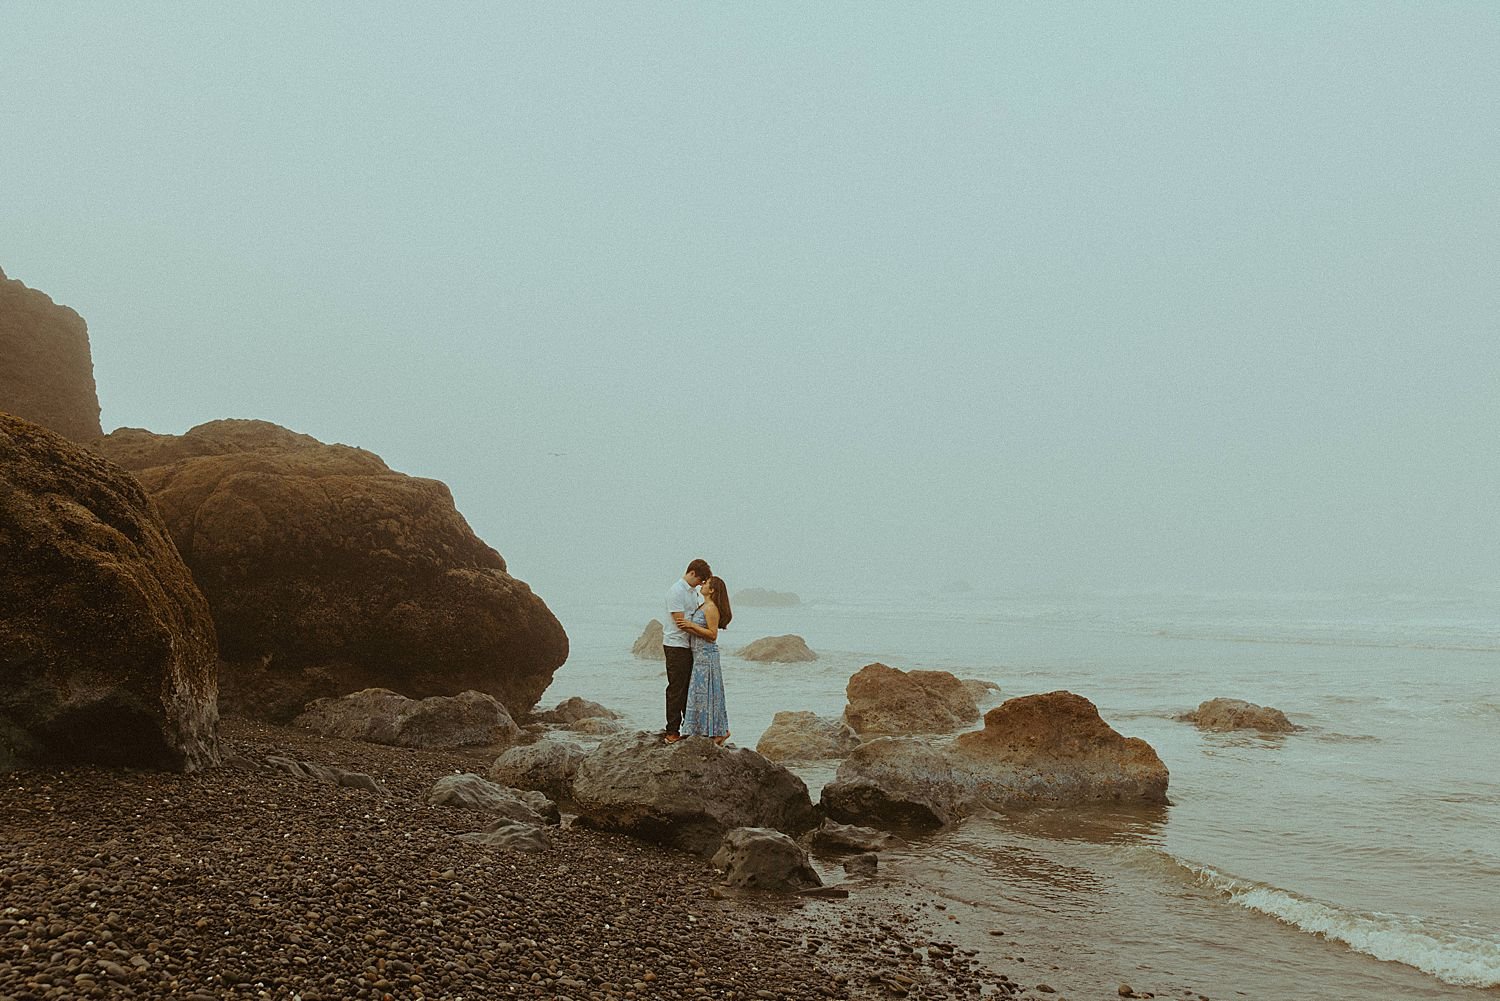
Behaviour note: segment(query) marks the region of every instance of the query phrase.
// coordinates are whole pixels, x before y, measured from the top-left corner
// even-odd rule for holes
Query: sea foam
[[[1347,945],[1354,950],[1380,960],[1406,964],[1451,985],[1485,988],[1500,986],[1500,938],[1482,938],[1435,928],[1416,916],[1357,912],[1302,897],[1284,889],[1228,876],[1209,867],[1173,859],[1193,876],[1195,882],[1244,908],[1266,914],[1293,928]]]

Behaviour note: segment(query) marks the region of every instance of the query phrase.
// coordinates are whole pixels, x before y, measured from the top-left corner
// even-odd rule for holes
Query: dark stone
[[[217,762],[216,643],[208,606],[189,574],[155,508],[133,476],[55,433],[7,414],[0,414],[0,765],[87,762],[189,771]]]

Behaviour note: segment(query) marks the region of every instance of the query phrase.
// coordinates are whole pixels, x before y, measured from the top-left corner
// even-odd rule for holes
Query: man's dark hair
[[[708,580],[712,575],[712,571],[709,564],[703,559],[699,558],[692,561],[686,568],[686,572],[693,572],[700,580]]]

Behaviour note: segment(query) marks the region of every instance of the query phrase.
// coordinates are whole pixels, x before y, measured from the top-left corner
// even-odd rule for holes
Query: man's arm
[[[676,606],[669,609],[670,616],[676,628],[681,629],[691,610],[686,607],[689,600],[685,595],[692,592],[673,591],[670,597],[671,602],[675,602]]]

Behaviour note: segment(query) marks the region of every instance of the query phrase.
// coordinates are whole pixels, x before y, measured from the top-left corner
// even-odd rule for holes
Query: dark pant
[[[680,732],[681,721],[685,712],[693,665],[691,649],[678,647],[664,646],[667,681],[665,693],[666,719],[666,731],[675,734]]]

